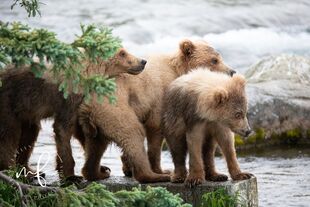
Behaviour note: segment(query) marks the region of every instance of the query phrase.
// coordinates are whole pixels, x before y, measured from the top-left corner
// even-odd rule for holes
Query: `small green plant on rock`
[[[240,196],[237,192],[235,195],[230,195],[225,188],[220,188],[215,191],[206,193],[202,196],[202,207],[235,207],[239,205],[240,206],[241,201]]]

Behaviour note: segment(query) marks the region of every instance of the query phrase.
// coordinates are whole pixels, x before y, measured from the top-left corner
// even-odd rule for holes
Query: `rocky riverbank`
[[[236,145],[239,149],[255,147],[260,147],[268,145],[289,144],[310,144],[310,58],[294,55],[281,55],[269,57],[260,61],[254,65],[245,73],[248,83],[247,90],[249,105],[249,111],[248,116],[250,124],[256,133],[247,139],[242,139],[240,136],[236,135]]]

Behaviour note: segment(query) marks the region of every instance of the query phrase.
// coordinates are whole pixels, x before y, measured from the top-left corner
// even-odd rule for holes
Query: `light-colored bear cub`
[[[214,164],[214,155],[217,143],[219,145],[226,159],[230,175],[233,180],[239,180],[251,178],[251,174],[241,172],[236,156],[234,144],[234,132],[247,137],[251,132],[246,115],[247,113],[247,100],[245,92],[245,80],[243,76],[239,75],[235,75],[231,77],[225,74],[213,72],[200,68],[180,77],[171,83],[165,95],[164,100],[162,119],[162,130],[170,149],[175,167],[174,173],[172,176],[172,182],[186,182],[187,185],[192,186],[202,183],[205,179],[215,181],[224,181],[229,178],[225,175],[217,173]],[[187,151],[189,152],[189,173],[188,176],[185,163]]]

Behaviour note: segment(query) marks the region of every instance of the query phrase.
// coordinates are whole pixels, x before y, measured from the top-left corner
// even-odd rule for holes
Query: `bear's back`
[[[58,89],[58,85],[47,80],[42,78],[36,78],[34,74],[27,68],[10,68],[0,73],[0,77],[2,82],[2,87],[0,87],[0,100],[1,98],[0,109],[2,111],[11,111],[15,114],[18,119],[23,120],[29,120],[33,119],[38,120],[52,116],[60,109],[65,107],[65,103],[71,101],[69,97],[67,101],[63,98],[63,94]]]

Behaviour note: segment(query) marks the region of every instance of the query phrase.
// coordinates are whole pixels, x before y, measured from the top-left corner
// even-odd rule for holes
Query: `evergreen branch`
[[[24,7],[27,13],[28,13],[28,17],[33,16],[31,17],[35,17],[37,13],[38,14],[41,16],[39,5],[41,3],[37,0],[12,0],[14,1],[12,5],[11,4],[11,9],[12,9],[18,4],[21,6],[19,7]]]
[[[60,80],[59,85],[59,89],[64,92],[64,97],[67,97],[69,92],[80,93],[84,93],[85,97],[89,98],[91,93],[96,93],[100,100],[105,95],[112,103],[115,99],[113,95],[115,91],[116,86],[113,79],[108,79],[101,74],[97,74],[90,76],[83,75],[85,63],[92,62],[97,63],[98,60],[106,60],[114,55],[121,46],[121,42],[119,38],[113,36],[110,29],[103,27],[96,28],[94,25],[85,26],[81,25],[82,34],[76,38],[74,42],[70,44],[65,43],[60,41],[56,38],[56,34],[45,29],[32,29],[28,26],[17,22],[10,23],[0,23],[0,69],[7,65],[14,64],[16,68],[23,66],[29,66],[36,77],[42,77],[43,73],[47,71],[51,73],[55,78]],[[51,67],[47,67],[48,63]]]

